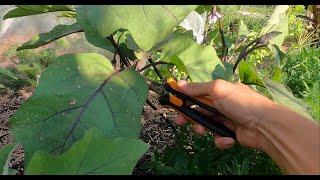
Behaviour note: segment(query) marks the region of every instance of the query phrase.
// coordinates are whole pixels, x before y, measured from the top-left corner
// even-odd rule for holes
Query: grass
[[[310,113],[317,122],[320,123],[320,80],[315,83],[314,83],[313,87],[309,92],[308,96],[304,99],[311,110]]]
[[[320,69],[320,48],[315,49],[313,48],[303,48],[300,50],[292,52],[289,52],[287,60],[282,69],[283,71],[282,80],[291,90],[295,96],[304,100],[307,104],[310,109],[310,113],[315,120],[320,124],[320,73],[319,75]]]
[[[320,73],[319,75],[320,67],[320,49],[308,48],[302,48],[288,53],[287,59],[282,69],[285,74],[284,81],[292,91],[295,96],[300,98],[307,97],[308,93],[312,88],[314,83],[320,80]]]

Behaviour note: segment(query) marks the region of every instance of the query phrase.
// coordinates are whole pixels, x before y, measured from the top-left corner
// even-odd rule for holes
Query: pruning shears
[[[236,140],[236,136],[234,132],[230,129],[221,123],[209,116],[193,107],[195,106],[207,111],[215,117],[220,118],[225,116],[216,109],[209,105],[208,100],[210,99],[203,97],[196,99],[181,92],[176,80],[172,78],[169,78],[164,80],[158,69],[153,65],[155,71],[163,82],[156,84],[157,88],[157,92],[156,93],[160,95],[159,100],[160,104],[168,106],[173,108],[177,110],[197,123],[201,125],[212,132],[224,137],[230,137]],[[153,60],[148,59],[150,63]]]

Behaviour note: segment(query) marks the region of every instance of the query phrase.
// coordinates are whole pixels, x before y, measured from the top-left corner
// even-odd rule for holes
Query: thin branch
[[[152,65],[166,64],[171,65],[175,65],[172,63],[165,62],[161,61],[156,62],[152,63],[151,63],[138,70],[138,72],[141,72],[148,68],[154,66]]]
[[[234,73],[237,67],[241,60],[247,56],[249,54],[255,50],[262,47],[266,46],[266,44],[258,44],[260,45],[256,45],[251,48],[248,50],[245,49],[238,57],[238,58],[233,68],[233,73]]]
[[[72,107],[62,110],[58,112],[54,113],[51,115],[45,118],[40,120],[39,122],[44,122],[51,118],[61,114],[65,112],[71,111],[77,109],[82,108],[85,106],[83,105],[80,106]]]
[[[112,35],[108,36],[107,38],[111,43],[115,49],[114,57],[115,59],[115,55],[118,54],[119,54],[121,62],[127,67],[130,66],[130,62],[129,64],[128,61],[125,56],[123,56],[119,50],[119,46],[114,40]]]
[[[154,64],[154,63],[151,57],[148,57],[148,60],[149,62],[152,66],[156,73],[159,77],[162,81],[163,79],[163,77],[160,72],[156,67]]]
[[[153,104],[151,102],[148,98],[146,102],[153,110],[157,110],[158,108]]]
[[[228,48],[226,44],[225,36],[224,35],[223,24],[221,20],[218,20],[219,26],[219,31],[221,38],[223,48],[222,46],[223,53],[222,51],[222,57],[225,57],[228,53]]]
[[[156,93],[157,94],[161,95],[163,91],[162,86],[160,83],[150,80],[146,78],[145,79],[145,80],[149,88],[149,90],[150,90]]]
[[[115,50],[114,56],[113,57],[113,61],[116,62],[116,54],[118,53],[119,49],[120,46],[119,45],[120,39],[124,33],[124,31],[119,37],[116,44],[118,45],[118,46]],[[113,38],[112,37],[112,39],[113,39]]]
[[[161,114],[163,118],[169,126],[174,132],[175,134],[177,131],[174,125],[168,120],[164,114],[165,113],[161,113]]]

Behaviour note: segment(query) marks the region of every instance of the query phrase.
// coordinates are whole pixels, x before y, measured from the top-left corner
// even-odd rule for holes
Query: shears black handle
[[[182,113],[194,121],[198,123],[204,127],[217,134],[224,137],[230,137],[236,140],[236,136],[234,132],[222,124],[208,116],[207,116],[200,112],[190,107],[185,105],[185,104],[181,106],[178,106],[170,101],[170,97],[162,96],[161,96],[159,100],[161,104],[170,106]]]
[[[213,115],[217,116],[226,117],[218,111],[218,110],[200,101],[182,93],[178,91],[170,86],[174,86],[169,84],[171,83],[164,82],[163,86],[168,92],[172,93],[172,95],[168,94],[166,94],[160,97],[159,100],[161,104],[170,106],[186,115],[187,116],[194,121],[200,124],[211,131],[221,136],[226,137],[230,137],[236,140],[236,134],[230,129],[224,125],[210,117],[192,108],[188,105],[186,101],[190,102],[194,105],[198,105],[199,107],[204,109],[212,113]],[[173,84],[177,83],[174,80]],[[172,100],[172,99],[176,99],[177,100]]]

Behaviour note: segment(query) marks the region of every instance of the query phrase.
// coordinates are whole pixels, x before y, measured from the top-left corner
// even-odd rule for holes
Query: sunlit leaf
[[[239,65],[239,74],[241,82],[248,85],[258,85],[263,87],[265,86],[262,80],[257,73],[251,66],[249,63],[245,61],[241,61]]]
[[[32,38],[32,39],[26,42],[16,49],[18,51],[26,49],[34,49],[52,42],[60,38],[70,34],[82,31],[82,27],[78,26],[80,25],[76,23],[75,24],[69,25],[58,25],[55,27],[49,32],[40,34],[33,37]]]
[[[3,20],[11,18],[34,15],[46,13],[50,12],[63,11],[73,11],[72,8],[72,6],[66,5],[17,5],[17,7],[4,15]]]
[[[145,51],[150,50],[155,45],[162,41],[171,34],[176,26],[180,24],[183,19],[193,10],[198,6],[190,5],[180,6],[170,5],[153,5],[149,6],[139,5],[126,6],[116,5],[105,5],[101,6],[79,6],[77,9],[77,16],[78,16],[78,12],[83,11],[81,15],[82,19],[86,19],[86,22],[80,22],[78,17],[77,21],[83,26],[87,36],[97,36],[100,38],[104,38],[110,35],[120,29],[125,29],[129,31],[138,47]],[[86,29],[90,26],[92,29]],[[92,33],[93,29],[96,31]]]
[[[161,59],[172,62],[177,56],[183,64],[184,64],[185,68],[190,76],[191,80],[195,82],[204,82],[219,78],[227,79],[227,74],[226,76],[225,68],[223,64],[217,55],[216,52],[212,46],[204,46],[197,44],[193,38],[185,34],[177,32],[173,36],[163,47]]]

